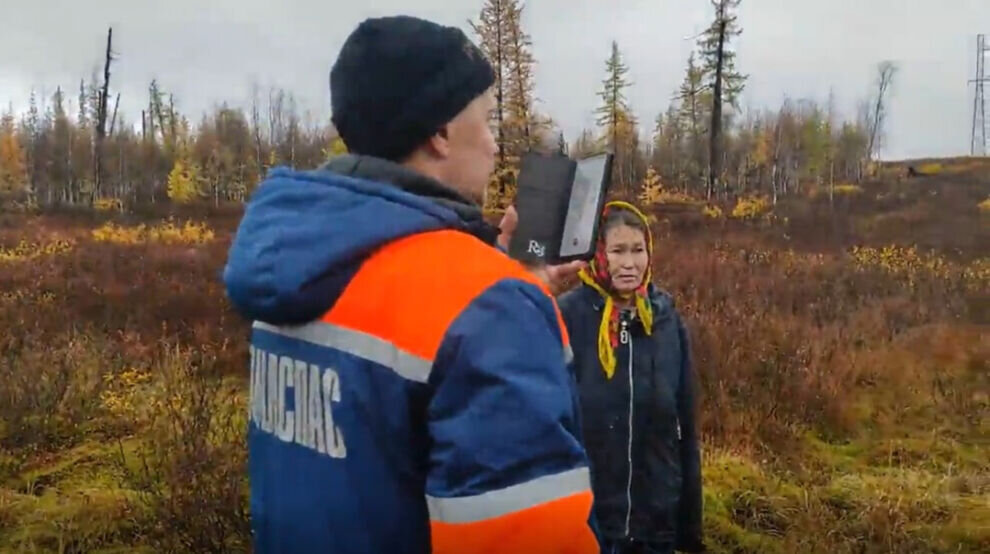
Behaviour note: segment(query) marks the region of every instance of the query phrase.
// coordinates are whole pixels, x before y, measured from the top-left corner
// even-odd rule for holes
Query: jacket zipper
[[[628,467],[627,494],[627,511],[625,525],[625,534],[627,538],[630,533],[630,527],[632,502],[631,493],[633,470],[632,450],[633,446],[633,421],[634,399],[633,358],[633,347],[629,332],[627,328],[627,322],[624,318],[622,321],[622,329],[620,334],[621,342],[629,345],[628,360],[629,392],[628,447],[627,455]]]

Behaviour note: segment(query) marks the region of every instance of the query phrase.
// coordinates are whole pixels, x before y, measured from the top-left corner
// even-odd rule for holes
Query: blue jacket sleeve
[[[434,552],[466,552],[494,551],[598,553],[598,545],[589,523],[592,500],[587,458],[580,440],[576,409],[576,392],[566,366],[562,335],[552,300],[534,285],[514,280],[502,280],[474,300],[450,326],[436,357],[430,383],[434,388],[427,415],[431,443],[426,490]]]
[[[681,318],[677,315],[677,324],[682,356],[680,387],[677,397],[679,418],[681,425],[682,440],[681,447],[682,489],[680,500],[679,519],[677,527],[676,549],[686,552],[704,552],[702,525],[702,511],[703,505],[700,451],[696,420],[695,389],[696,385],[693,370],[689,336]]]

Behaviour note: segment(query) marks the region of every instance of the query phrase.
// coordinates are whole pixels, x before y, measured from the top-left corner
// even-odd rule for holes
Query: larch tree
[[[757,173],[756,178],[758,185],[763,182],[765,176],[769,171],[768,169],[772,160],[773,152],[774,129],[771,124],[761,120],[756,123],[753,133],[752,149],[749,156],[749,161]]]
[[[637,131],[635,119],[631,112],[625,93],[630,84],[626,77],[629,71],[623,60],[617,42],[613,41],[610,55],[606,62],[606,77],[602,82],[602,90],[598,93],[602,103],[596,111],[601,139],[614,154],[613,184],[625,189],[630,193],[634,182]]]
[[[723,104],[735,106],[739,95],[743,89],[746,77],[737,72],[735,65],[736,54],[730,47],[730,42],[741,34],[734,11],[738,8],[741,0],[711,0],[716,13],[712,23],[699,39],[698,45],[702,56],[702,66],[706,81],[711,91],[711,122],[709,130],[709,147],[707,189],[707,195],[710,199],[721,176],[721,164],[723,156]]]
[[[593,131],[585,128],[569,150],[570,155],[575,159],[579,159],[600,153],[601,149],[600,142]]]
[[[490,200],[503,205],[509,202],[513,196],[520,159],[526,151],[547,150],[546,145],[552,144],[551,122],[535,110],[534,60],[531,37],[523,29],[523,4],[518,0],[486,0],[477,22],[469,22],[479,38],[480,47],[493,66],[496,80],[493,87],[496,103],[491,122],[495,135],[498,149],[496,167],[492,177]]]
[[[27,194],[30,184],[28,176],[25,152],[16,134],[13,114],[9,112],[0,117],[0,195],[7,196],[20,197]]]
[[[513,135],[513,145],[516,149],[524,151],[537,148],[543,141],[549,122],[537,115],[534,108],[534,68],[535,62],[532,52],[532,40],[522,27],[522,5],[515,0],[506,0],[507,26],[508,37],[507,48],[508,73],[506,83],[506,106],[509,117],[507,123]]]
[[[675,101],[670,104],[666,113],[657,115],[653,139],[653,153],[651,160],[654,166],[669,184],[676,184],[684,189],[685,183],[684,166],[685,162],[684,145],[685,136],[677,102]]]
[[[509,137],[506,131],[508,78],[509,72],[509,4],[514,0],[485,0],[477,22],[471,21],[469,23],[479,39],[479,45],[494,69],[495,79],[493,88],[496,104],[491,116],[491,122],[495,135],[497,147],[496,167],[492,177],[493,194],[489,194],[489,198],[500,200],[505,195],[510,175],[509,148]]]
[[[184,150],[175,161],[167,180],[167,193],[170,200],[177,203],[188,203],[200,197],[201,193],[200,184],[201,177],[199,168],[191,159],[190,155]]]
[[[64,96],[60,86],[52,98],[53,110],[53,146],[52,150],[51,181],[45,192],[45,196],[48,203],[52,203],[55,195],[54,187],[59,187],[63,189],[62,195],[66,196],[72,181],[72,143],[71,122],[66,112]]]
[[[51,181],[50,176],[47,170],[50,163],[51,133],[50,134],[51,122],[50,113],[42,115],[42,111],[39,107],[36,93],[32,88],[29,99],[29,106],[27,114],[23,117],[20,129],[16,134],[23,155],[27,178],[31,183],[45,189],[49,189]]]
[[[827,117],[816,104],[808,104],[803,107],[802,114],[802,121],[799,140],[801,155],[802,176],[804,180],[813,182],[821,185],[827,167],[830,136]]]
[[[662,189],[661,178],[653,166],[649,166],[646,172],[642,185],[642,189],[639,196],[639,200],[645,205],[652,205],[658,203],[660,200]]]
[[[686,151],[688,163],[687,171],[689,184],[696,184],[702,182],[704,169],[707,165],[706,152],[704,145],[704,139],[707,133],[706,116],[709,112],[710,103],[710,89],[704,80],[705,75],[704,68],[696,63],[695,55],[693,51],[689,57],[684,79],[679,89],[676,97],[680,104],[678,115],[681,127],[686,135]]]

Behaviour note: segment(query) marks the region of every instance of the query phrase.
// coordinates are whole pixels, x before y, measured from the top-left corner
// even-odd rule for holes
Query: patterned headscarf
[[[598,337],[598,351],[603,370],[609,380],[613,377],[617,364],[615,350],[619,343],[620,310],[615,309],[616,299],[625,300],[633,298],[637,312],[647,334],[651,334],[653,315],[648,293],[648,287],[652,276],[650,263],[639,286],[631,293],[620,293],[614,289],[609,272],[605,242],[605,232],[600,232],[598,239],[594,258],[588,266],[579,273],[580,280],[597,291],[605,300],[605,304]],[[602,216],[603,224],[612,210],[625,210],[631,212],[642,220],[645,228],[647,252],[650,262],[653,256],[653,243],[648,221],[645,215],[633,205],[619,201],[613,201],[606,204]]]

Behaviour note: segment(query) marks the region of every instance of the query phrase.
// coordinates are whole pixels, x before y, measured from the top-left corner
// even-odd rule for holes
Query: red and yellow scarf
[[[615,309],[616,300],[626,300],[633,299],[637,312],[647,334],[651,334],[653,315],[647,287],[651,281],[651,265],[649,262],[642,282],[639,287],[632,292],[623,294],[616,291],[612,284],[608,266],[604,233],[599,233],[595,255],[589,265],[579,273],[579,277],[585,284],[594,289],[606,300],[599,330],[598,343],[599,358],[607,378],[612,379],[616,368],[616,359],[615,350],[619,343],[620,310]],[[603,222],[612,209],[618,209],[630,211],[642,220],[645,227],[649,230],[649,222],[645,215],[633,205],[622,201],[613,201],[606,204],[602,216]],[[647,230],[646,237],[648,258],[652,262],[653,250],[652,234]]]

